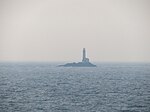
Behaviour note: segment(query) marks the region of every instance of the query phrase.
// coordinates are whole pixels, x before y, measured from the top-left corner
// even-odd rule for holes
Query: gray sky
[[[91,61],[121,61],[125,62],[142,61],[150,62],[150,0],[0,0],[0,61],[81,61],[81,51],[84,46],[87,50],[87,54]]]

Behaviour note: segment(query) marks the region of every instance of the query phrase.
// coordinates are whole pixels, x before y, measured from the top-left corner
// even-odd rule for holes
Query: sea
[[[150,63],[96,63],[97,67],[56,67],[60,63],[30,62],[1,62],[0,65],[0,112],[150,112]]]

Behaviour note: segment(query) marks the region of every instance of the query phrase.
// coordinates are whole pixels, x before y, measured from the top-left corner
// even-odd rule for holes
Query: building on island
[[[70,63],[68,63],[64,65],[59,65],[59,67],[96,67],[96,65],[95,65],[91,63],[90,64],[89,58],[86,57],[86,50],[87,49],[83,48],[83,53],[82,62],[74,63],[76,62]]]

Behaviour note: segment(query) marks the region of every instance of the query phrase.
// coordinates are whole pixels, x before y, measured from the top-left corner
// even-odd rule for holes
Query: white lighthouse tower
[[[83,48],[83,53],[82,62],[84,63],[88,63],[89,61],[88,57],[87,59],[86,56],[86,50],[87,49]]]

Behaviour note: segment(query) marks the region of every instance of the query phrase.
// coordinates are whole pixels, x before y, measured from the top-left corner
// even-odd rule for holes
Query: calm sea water
[[[94,68],[72,68],[56,67],[57,64],[51,63],[0,63],[0,112],[150,112],[150,64],[142,63],[104,63],[98,64],[98,67]]]

